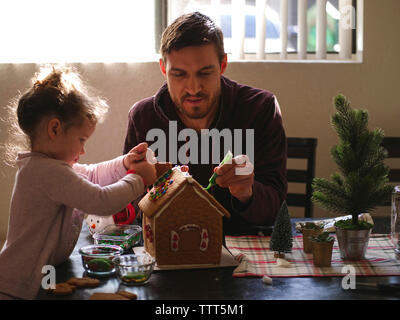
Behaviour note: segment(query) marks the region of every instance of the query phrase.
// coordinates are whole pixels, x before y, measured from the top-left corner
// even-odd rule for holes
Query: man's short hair
[[[186,14],[179,17],[171,24],[166,28],[162,35],[161,42],[160,53],[165,63],[166,61],[166,55],[170,53],[173,50],[178,50],[190,46],[200,46],[208,44],[214,44],[220,63],[225,55],[223,39],[223,34],[220,28],[207,16],[198,12]]]

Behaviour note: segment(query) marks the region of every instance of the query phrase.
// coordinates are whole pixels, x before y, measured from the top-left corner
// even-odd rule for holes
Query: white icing
[[[218,208],[211,202],[210,202],[208,198],[197,190],[196,187],[193,188],[194,190],[199,196],[207,201],[221,216],[224,216],[224,213],[219,210],[219,208]]]
[[[188,183],[192,184],[193,182],[193,177],[191,176],[187,176],[186,179],[188,182]]]
[[[181,230],[186,231],[193,229],[200,230],[200,227],[198,225],[192,224],[186,224],[188,225],[184,225],[179,228],[180,232]]]
[[[207,241],[204,247],[203,245],[204,241],[203,239],[200,246],[200,250],[202,251],[206,251],[208,247],[208,243]]]
[[[238,273],[248,272],[247,271],[247,261],[244,259],[242,259],[242,260],[238,266],[234,269],[233,274]]]
[[[262,278],[263,283],[268,285],[272,285],[272,278],[271,278],[266,275],[265,274]]]
[[[183,192],[186,187],[186,185],[184,185],[181,189],[176,192],[164,205],[158,212],[154,217],[154,218],[158,218],[165,209],[167,208],[168,204],[172,202],[179,194]]]
[[[155,218],[159,217],[160,215],[173,200],[182,192],[183,192],[186,187],[186,185],[184,185],[181,189],[176,192],[164,205],[158,212],[154,217]],[[221,216],[224,216],[224,213],[219,210],[208,198],[197,190],[196,187],[193,187],[194,190],[199,196],[207,201]],[[191,184],[193,183],[193,179],[190,175],[186,177],[186,181]],[[173,170],[180,170],[180,167],[177,166],[172,169]],[[182,172],[180,173],[184,174],[187,172]]]
[[[284,259],[280,258],[278,258],[277,261],[277,265],[278,267],[289,268],[291,267],[291,263],[288,261]]]

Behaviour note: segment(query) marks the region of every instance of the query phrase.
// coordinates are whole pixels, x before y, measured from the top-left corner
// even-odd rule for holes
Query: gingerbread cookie
[[[63,282],[65,283],[57,283],[55,289],[49,289],[48,291],[53,294],[59,296],[63,296],[72,294],[75,291],[76,287],[76,286],[70,284]]]
[[[90,300],[131,300],[119,294],[110,293],[96,292],[97,293],[93,293],[89,299]]]
[[[115,293],[129,299],[130,300],[135,300],[137,299],[137,295],[133,293],[126,291],[120,290]]]
[[[91,288],[99,286],[101,280],[88,277],[79,278],[73,277],[72,277],[66,282],[69,284],[75,286],[79,288]]]

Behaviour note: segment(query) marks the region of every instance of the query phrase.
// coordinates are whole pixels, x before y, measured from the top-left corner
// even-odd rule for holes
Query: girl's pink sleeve
[[[91,182],[103,186],[111,184],[117,181],[126,175],[126,170],[123,164],[123,160],[124,156],[120,156],[116,158],[108,161],[101,162],[96,164],[78,164],[78,163],[73,166],[74,171],[89,180]]]
[[[108,215],[119,211],[131,202],[140,196],[145,192],[145,187],[140,176],[135,174],[124,174],[122,178],[114,182],[102,186],[99,182],[104,183],[113,179],[113,176],[118,174],[109,168],[114,167],[102,164],[103,169],[107,168],[103,173],[99,166],[94,170],[89,172],[97,183],[92,182],[78,174],[66,164],[58,163],[54,163],[51,168],[44,168],[43,171],[49,170],[53,173],[45,176],[44,171],[41,176],[44,176],[41,187],[46,195],[55,202],[63,204],[89,214],[104,215]],[[108,170],[109,174],[103,174]]]

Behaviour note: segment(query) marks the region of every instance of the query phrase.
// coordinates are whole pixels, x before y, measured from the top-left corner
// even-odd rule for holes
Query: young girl
[[[89,165],[78,165],[79,156],[85,153],[84,145],[107,110],[105,101],[91,96],[83,86],[77,74],[70,69],[53,66],[45,77],[36,79],[33,86],[19,99],[16,114],[19,127],[28,138],[31,152],[19,153],[16,161],[18,168],[10,206],[10,214],[7,238],[0,255],[0,299],[34,299],[38,293],[43,275],[41,271],[44,265],[56,265],[66,260],[73,251],[82,227],[83,213],[102,215],[113,215],[145,192],[145,184],[152,184],[156,178],[156,172],[153,164],[154,158],[149,163],[144,157],[147,150],[147,144],[141,144],[132,149],[128,154],[105,162]]]

